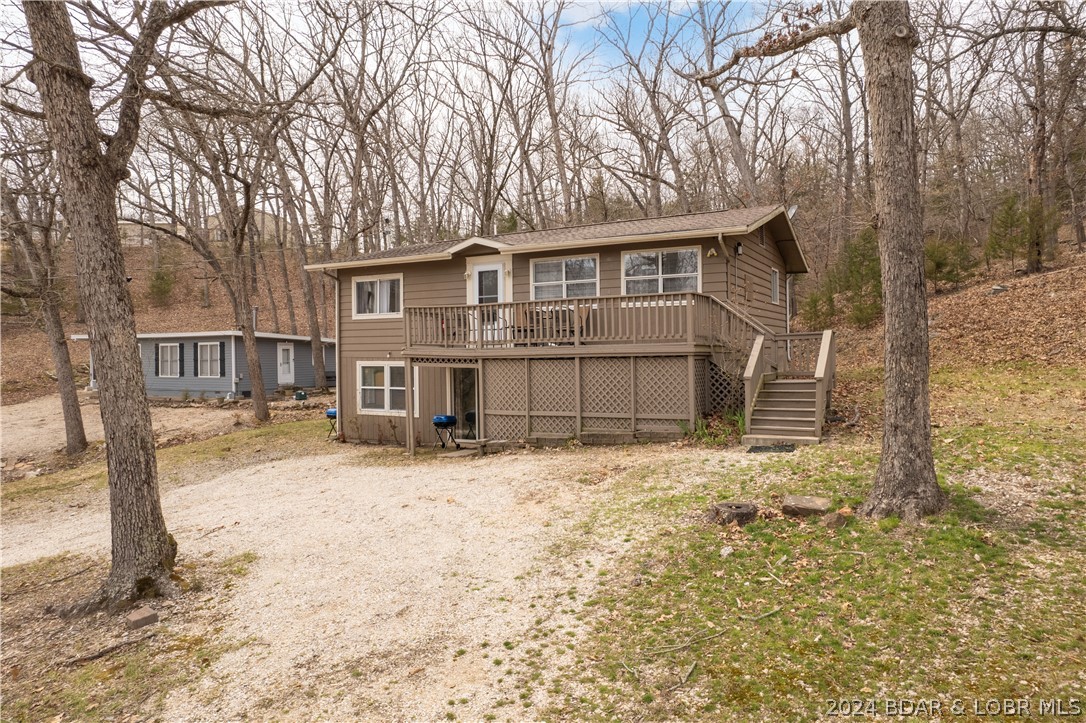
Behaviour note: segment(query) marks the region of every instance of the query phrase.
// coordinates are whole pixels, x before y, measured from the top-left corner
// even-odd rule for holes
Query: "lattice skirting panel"
[[[590,357],[581,360],[581,379],[582,413],[587,415],[629,417],[631,412],[631,362],[630,358]]]
[[[526,410],[527,395],[526,388],[526,360],[518,359],[513,360],[497,359],[484,361],[484,399],[485,409],[490,410],[522,411]],[[488,426],[487,435],[492,436]]]
[[[547,436],[573,437],[577,434],[575,417],[555,416],[541,416],[532,414],[530,422],[531,426],[530,436],[540,435]]]
[[[666,416],[681,419],[687,418],[689,413],[687,357],[640,357],[636,359],[637,409],[638,417]]]
[[[537,359],[530,362],[531,411],[544,412],[567,412],[572,415],[576,410],[575,361],[571,359]],[[537,425],[533,422],[533,431]]]
[[[672,435],[678,433],[678,422],[690,419],[689,360],[684,356],[670,357],[604,357],[525,359],[488,359],[483,362],[483,399],[485,414],[485,433],[488,438],[514,440],[535,437],[559,438],[602,433],[632,434],[643,431]],[[704,415],[728,386],[720,381],[728,378],[705,359],[697,359],[694,366],[695,412]]]
[[[518,440],[526,437],[525,417],[521,415],[501,415],[488,413],[486,417],[486,436],[491,439]]]
[[[700,397],[703,401],[703,410],[700,416],[709,416],[743,409],[745,402],[745,386],[740,373],[719,367],[712,360],[702,360],[705,367],[705,387]]]
[[[623,417],[607,417],[585,416],[582,419],[582,430],[588,432],[616,431],[623,432],[633,432],[633,421],[629,416]]]

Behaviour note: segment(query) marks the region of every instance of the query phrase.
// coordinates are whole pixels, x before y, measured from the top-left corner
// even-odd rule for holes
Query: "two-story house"
[[[791,278],[808,270],[802,251],[784,207],[758,207],[496,235],[402,247],[363,255],[347,261],[310,265],[334,275],[338,282],[336,328],[340,432],[345,440],[404,443],[411,449],[438,439],[430,419],[436,415],[456,415],[456,437],[543,441],[576,438],[589,443],[678,438],[700,418],[727,409],[746,409],[748,441],[817,441],[832,379],[832,334],[789,334]]]

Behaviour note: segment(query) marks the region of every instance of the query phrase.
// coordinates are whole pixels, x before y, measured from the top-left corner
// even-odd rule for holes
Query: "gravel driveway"
[[[436,459],[414,462],[347,449],[330,455],[262,464],[168,491],[162,499],[168,523],[186,558],[254,553],[259,556],[230,599],[221,603],[222,639],[244,643],[217,661],[192,689],[172,691],[166,702],[165,720],[213,720],[242,718],[432,720],[453,712],[460,719],[538,717],[542,691],[535,687],[524,699],[525,682],[508,666],[541,640],[550,641],[540,659],[549,669],[571,663],[569,646],[580,630],[572,609],[594,590],[599,569],[626,547],[622,536],[587,528],[588,513],[626,471],[644,463],[674,467],[684,456],[680,449],[649,447],[520,452],[482,458]],[[22,519],[4,525],[3,560],[8,565],[70,550],[108,555],[108,518],[104,507]]]
[[[64,423],[59,394],[53,394],[29,401],[0,407],[0,450],[5,463],[20,459],[41,459],[58,450],[63,450],[65,443]],[[163,442],[175,436],[193,435],[203,437],[229,430],[237,420],[239,409],[201,407],[151,407],[152,422],[157,438]],[[98,403],[89,403],[81,406],[87,441],[101,441],[104,437]]]

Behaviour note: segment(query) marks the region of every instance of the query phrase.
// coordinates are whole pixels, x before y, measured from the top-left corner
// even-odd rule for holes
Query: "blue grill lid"
[[[457,419],[455,415],[435,415],[432,421],[435,426],[444,427],[448,427],[455,426],[457,422]]]

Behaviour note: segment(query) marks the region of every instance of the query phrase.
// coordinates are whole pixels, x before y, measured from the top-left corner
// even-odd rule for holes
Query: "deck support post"
[[[485,405],[484,363],[483,359],[479,358],[477,366],[476,392],[477,400],[476,420],[477,430],[477,438],[486,438],[485,427],[486,422],[484,413]]]
[[[407,447],[409,455],[414,456],[416,452],[415,437],[415,430],[414,387],[414,366],[412,357],[408,356],[405,359],[405,402]]]
[[[695,429],[698,411],[697,406],[695,376],[695,358],[692,354],[687,357],[688,365],[687,375],[688,379],[689,421],[691,432]]]
[[[574,372],[575,376],[574,383],[575,391],[574,395],[575,399],[575,438],[579,440],[581,436],[582,428],[582,388],[581,373],[582,359],[580,355],[574,358]]]

